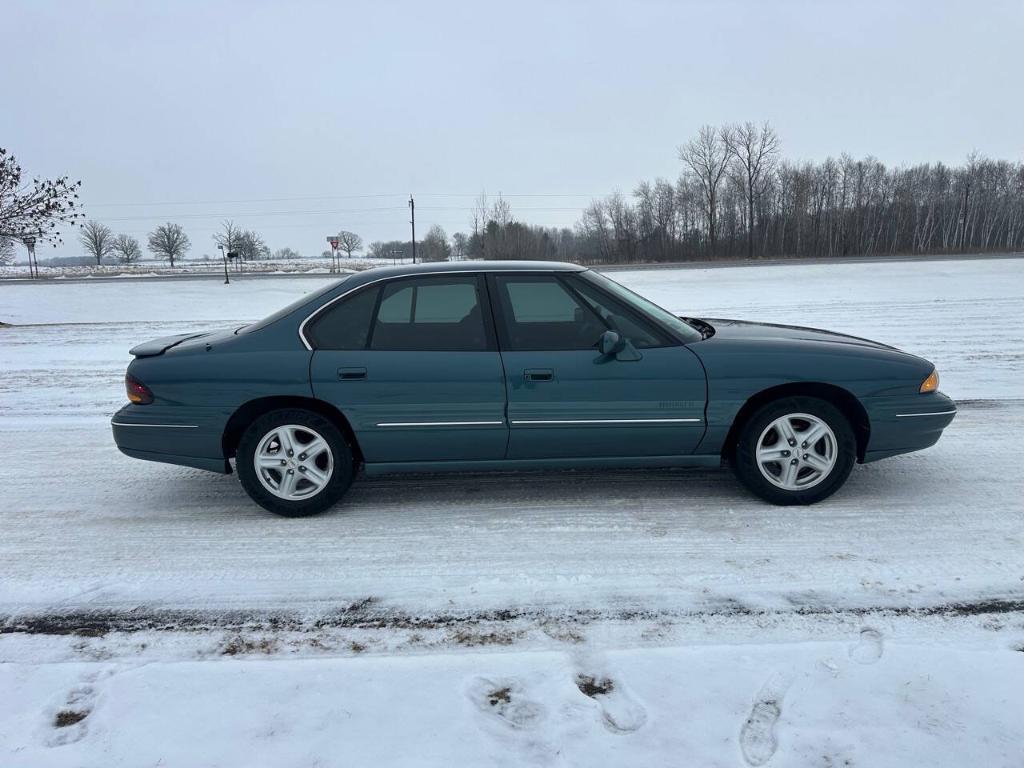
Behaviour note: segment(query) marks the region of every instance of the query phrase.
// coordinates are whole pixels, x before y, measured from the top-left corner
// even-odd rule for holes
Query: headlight
[[[919,393],[928,393],[936,391],[939,385],[939,378],[937,370],[933,369],[929,375],[922,383],[919,389]]]

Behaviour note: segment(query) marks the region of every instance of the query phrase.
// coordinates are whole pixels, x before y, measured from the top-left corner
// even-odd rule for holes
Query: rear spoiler
[[[159,355],[171,348],[185,341],[206,335],[206,333],[194,333],[192,334],[183,334],[158,338],[137,345],[129,350],[129,354],[138,357],[146,357]]]

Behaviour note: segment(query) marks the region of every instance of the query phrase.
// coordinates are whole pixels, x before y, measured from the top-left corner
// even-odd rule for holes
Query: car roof
[[[468,272],[503,272],[530,271],[553,272],[573,272],[586,271],[585,267],[567,262],[514,260],[500,261],[478,261],[436,262],[376,267],[355,274],[365,276],[374,280],[394,276],[398,276]]]

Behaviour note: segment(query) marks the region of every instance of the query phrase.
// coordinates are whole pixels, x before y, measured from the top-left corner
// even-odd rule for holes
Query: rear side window
[[[474,276],[446,276],[397,280],[384,285],[380,301],[380,305],[370,335],[369,348],[375,350],[433,351],[480,351],[488,349],[488,338],[483,312],[478,278]]]
[[[368,340],[372,317],[380,290],[379,286],[373,286],[339,300],[314,319],[307,330],[307,335],[312,346],[317,349],[334,350],[364,350]]]

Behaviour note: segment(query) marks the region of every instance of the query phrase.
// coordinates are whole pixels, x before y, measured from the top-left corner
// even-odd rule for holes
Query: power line
[[[306,196],[236,199],[230,200],[159,201],[141,202],[137,201],[125,202],[102,202],[86,203],[84,207],[131,207],[193,205],[239,204],[250,203],[283,202],[382,198],[391,197],[404,198],[406,193],[366,193],[361,194],[322,196]],[[505,198],[570,198],[577,197],[586,198],[601,197],[608,193],[549,193],[501,193],[494,196]],[[417,194],[421,197],[464,197],[477,198],[486,193],[423,192]]]
[[[406,206],[386,206],[384,207],[345,209],[275,211],[255,212],[207,213],[190,213],[162,214],[116,217],[105,217],[103,221],[134,221],[157,220],[166,218],[181,219],[230,218],[299,215],[330,215],[402,210]]]

